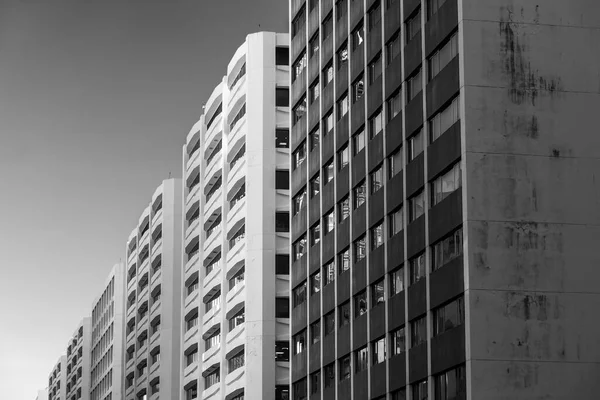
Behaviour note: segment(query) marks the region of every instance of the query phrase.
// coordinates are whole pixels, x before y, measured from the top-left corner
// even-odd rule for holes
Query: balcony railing
[[[193,258],[193,257],[199,253],[199,249],[198,249],[194,251],[193,251],[188,254],[188,261]]]
[[[212,227],[207,230],[206,237],[208,238],[217,230],[221,227],[221,224],[218,224]]]
[[[230,249],[234,247],[237,243],[245,239],[245,232],[244,232],[231,239],[229,242],[229,247]]]

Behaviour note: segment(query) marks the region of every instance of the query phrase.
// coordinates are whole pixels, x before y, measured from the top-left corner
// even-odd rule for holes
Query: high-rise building
[[[67,357],[63,355],[59,359],[53,368],[50,374],[48,382],[48,400],[67,400],[66,393],[66,371]]]
[[[123,263],[118,263],[112,269],[103,286],[103,293],[93,302],[91,320],[91,357],[90,400],[123,400],[123,389],[124,365],[123,358],[124,350],[123,346],[124,336],[124,299],[125,289],[124,282],[125,272]]]
[[[291,324],[292,344],[291,377],[293,399],[487,399],[596,398],[599,387],[600,326],[595,322],[599,298],[597,256],[592,250],[600,237],[599,188],[594,175],[599,169],[600,141],[591,131],[600,102],[600,53],[596,50],[600,35],[600,2],[588,0],[534,2],[526,0],[337,0],[291,0],[291,212]]]
[[[228,66],[226,75],[214,90],[206,104],[200,119],[190,132],[183,150],[185,189],[184,250],[182,360],[182,378],[181,387],[183,399],[281,399],[288,394],[289,374],[288,354],[289,340],[289,153],[288,145],[289,125],[289,38],[287,34],[257,33],[249,35],[235,53]]]
[[[91,332],[91,319],[85,316],[79,324],[68,343],[66,354],[67,358],[66,369],[66,400],[90,400],[90,380]]]
[[[124,361],[125,387],[123,400],[150,399],[154,398],[179,399],[179,394],[181,319],[181,288],[182,184],[181,179],[170,179],[164,181],[155,191],[148,206],[143,212],[136,227],[131,234],[127,243],[126,296]]]

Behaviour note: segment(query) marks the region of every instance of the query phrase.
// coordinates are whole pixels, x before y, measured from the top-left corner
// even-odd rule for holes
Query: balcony
[[[197,183],[190,189],[186,197],[186,213],[190,209],[194,202],[199,200],[200,186],[202,186],[198,183]]]
[[[234,129],[230,132],[228,137],[229,149],[227,155],[227,161],[231,160],[237,153],[241,147],[242,144],[245,143],[247,135],[247,126],[246,122],[247,118],[247,114],[239,120],[234,127]]]
[[[185,234],[185,238],[188,239],[193,233],[197,228],[199,224],[199,213],[198,215],[189,220],[186,230]]]
[[[223,111],[217,116],[216,116],[212,123],[210,127],[205,134],[204,143],[217,143],[222,138],[223,128]]]
[[[221,233],[221,229],[222,223],[214,227],[209,237],[206,238],[204,244],[204,254],[207,255],[209,254],[219,246],[221,245],[222,241]]]
[[[150,231],[150,229],[146,229],[146,230],[142,236],[141,236],[139,248],[143,248],[143,246],[149,243]]]
[[[220,174],[220,170],[222,169],[222,152],[220,149],[217,154],[213,155],[211,159],[207,159],[207,165],[205,171],[205,182],[214,181],[213,177],[218,174]],[[218,176],[215,177],[218,178]]]
[[[226,350],[229,351],[235,348],[239,345],[244,344],[245,340],[245,334],[244,336],[245,328],[245,323],[242,323],[226,334]]]
[[[188,314],[193,308],[197,306],[197,301],[199,294],[199,290],[196,290],[193,292],[185,298],[184,303],[184,315],[188,315]]]
[[[229,173],[227,185],[227,193],[228,197],[233,197],[237,191],[245,182],[246,166],[246,156],[244,156],[236,163]]]
[[[197,341],[196,337],[198,333],[198,325],[196,325],[184,332],[184,342],[187,346],[188,342]],[[183,329],[186,329],[185,325]]]
[[[220,383],[216,383],[211,386],[203,391],[202,393],[202,397],[198,397],[203,400],[212,399],[220,399],[221,397],[219,396],[221,387]]]
[[[233,391],[245,386],[245,375],[246,365],[238,368],[231,372],[226,375],[225,380],[227,391]]]
[[[154,227],[162,222],[163,211],[162,208],[155,212],[152,218],[152,226]]]
[[[127,263],[128,269],[130,265],[137,260],[137,246],[135,249],[130,252],[127,261]]]
[[[200,166],[200,147],[198,147],[191,155],[187,162],[186,167],[186,177],[188,177],[193,169]]]
[[[246,245],[245,234],[235,240],[237,240],[233,246],[230,246],[229,251],[227,255],[227,270],[229,270],[239,263],[245,261],[246,257]]]
[[[207,293],[209,289],[213,287],[218,284],[219,284],[220,280],[219,280],[221,273],[221,262],[217,262],[217,264],[213,266],[213,269],[206,275],[202,281],[203,287],[203,293]]]
[[[221,305],[219,304],[204,314],[202,318],[202,327],[203,331],[207,330],[214,325],[220,321],[216,320],[220,317]]]
[[[208,223],[209,225],[222,213],[221,190],[217,190],[217,192],[211,197],[210,201],[205,209],[204,216],[204,226],[206,230]]]
[[[246,293],[245,286],[245,282],[239,283],[226,294],[226,312],[229,312],[237,303],[244,302]]]

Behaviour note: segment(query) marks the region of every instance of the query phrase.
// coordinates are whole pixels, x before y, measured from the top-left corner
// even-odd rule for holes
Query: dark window
[[[408,199],[409,205],[409,222],[411,222],[422,216],[424,214],[425,206],[425,202],[424,191],[422,190],[415,195]]]
[[[391,357],[398,355],[406,351],[406,340],[405,329],[406,328],[402,327],[395,330],[390,333],[390,337]]]
[[[296,82],[295,81],[304,71],[307,65],[307,56],[305,52],[293,63],[291,72],[292,74],[292,82]]]
[[[427,0],[427,18],[430,19],[441,7],[445,2],[447,0]]]
[[[320,225],[318,222],[317,224],[310,228],[310,236],[309,234],[310,240],[310,244],[311,246],[316,244],[320,242],[321,235],[320,232]]]
[[[333,160],[331,160],[323,166],[323,173],[324,185],[328,183],[333,180],[334,176],[334,171]]]
[[[303,400],[307,399],[307,382],[306,378],[304,378],[299,381],[294,383],[293,386],[293,400]]]
[[[306,346],[306,330],[304,330],[293,336],[292,341],[293,339],[293,348],[294,354],[299,354],[303,352]]]
[[[379,54],[369,65],[369,84],[372,84],[381,76],[382,72],[382,63],[381,54]]]
[[[294,308],[306,302],[306,292],[307,286],[306,281],[294,288],[292,292],[293,306]]]
[[[289,361],[289,348],[290,346],[288,341],[276,341],[275,346],[275,351],[276,361]]]
[[[287,297],[277,297],[276,300],[276,318],[289,318],[289,298]]]
[[[323,321],[323,335],[324,337],[334,332],[335,328],[335,312],[333,311],[323,316]]]
[[[318,126],[317,128],[312,131],[309,135],[310,147],[311,151],[313,150],[319,145],[320,141],[320,130]]]
[[[319,4],[319,0],[309,0],[309,10],[314,10]]]
[[[352,87],[352,104],[356,103],[359,99],[363,97],[364,93],[364,77],[362,74],[353,82]]]
[[[337,68],[339,71],[342,67],[346,67],[348,62],[348,47],[347,43],[344,43],[338,51],[336,55],[337,63]]]
[[[289,190],[289,171],[285,170],[277,170],[276,173],[276,189],[285,190]]]
[[[304,117],[306,113],[307,109],[307,99],[305,95],[294,107],[292,111],[292,124],[294,125]]]
[[[276,148],[289,148],[289,129],[276,129]]]
[[[324,20],[322,26],[322,32],[323,40],[324,40],[330,36],[333,30],[333,21],[332,14],[329,14]]]
[[[320,192],[320,176],[318,172],[310,181],[309,183],[310,187],[310,192],[311,198],[319,194]]]
[[[352,49],[355,50],[364,42],[364,27],[362,23],[362,21],[358,26],[352,33]]]
[[[406,43],[409,43],[411,39],[415,37],[419,33],[421,29],[421,13],[419,8],[413,16],[412,16],[406,21],[405,25],[406,39]]]
[[[422,381],[411,385],[412,396],[412,400],[427,400],[428,398],[428,392],[427,381],[426,379]]]
[[[322,277],[323,275],[323,287],[335,281],[335,266],[333,261],[325,265],[323,268]]]
[[[319,51],[320,47],[319,42],[319,36],[318,32],[310,39],[309,44],[309,54],[310,58],[314,57],[319,55]]]
[[[318,393],[320,392],[320,388],[321,376],[320,371],[319,371],[312,373],[310,376],[310,393],[313,394]]]
[[[316,322],[310,325],[310,335],[311,335],[310,339],[312,344],[318,343],[319,342],[321,337],[321,333],[320,328],[321,330],[320,324],[321,326],[320,321],[316,321]]]
[[[355,373],[357,373],[368,369],[368,347],[366,346],[355,352]]]
[[[289,223],[289,216],[290,218],[289,212],[276,212],[275,220],[276,226],[276,232],[289,232],[290,228]]]
[[[355,318],[360,316],[366,313],[367,311],[367,300],[366,291],[362,291],[354,296],[354,311]]]
[[[414,320],[410,323],[411,333],[411,348],[417,346],[422,343],[424,343],[427,339],[426,315]]]
[[[417,282],[421,279],[425,277],[426,272],[425,265],[425,255],[426,254],[422,253],[409,259],[409,281],[411,285]]]
[[[345,302],[338,307],[338,312],[339,326],[342,327],[342,326],[349,325],[350,321],[350,304],[349,302]]]
[[[288,107],[289,105],[289,89],[287,88],[276,88],[276,106],[279,107]]]
[[[422,91],[422,76],[420,68],[417,72],[407,79],[406,84],[406,100],[407,104],[419,93]]]
[[[289,386],[287,385],[276,385],[275,390],[275,400],[289,400]]]
[[[371,30],[377,26],[381,20],[381,9],[379,1],[377,1],[373,7],[369,10],[368,15],[369,30]]]
[[[350,254],[349,249],[347,249],[339,254],[338,255],[338,268],[339,274],[341,274],[349,270],[350,266]]]
[[[390,280],[390,297],[391,297],[403,291],[405,286],[404,283],[404,267],[401,267],[393,271],[389,274]]]
[[[340,382],[350,378],[351,372],[351,368],[350,355],[347,355],[339,360],[339,380]]]
[[[372,342],[372,361],[374,365],[384,362],[386,358],[386,342],[385,337],[381,337],[381,338]]]
[[[295,37],[300,31],[304,29],[306,20],[306,10],[304,6],[303,6],[292,21],[292,37]]]
[[[281,65],[285,66],[289,65],[289,48],[287,47],[276,47],[275,55],[276,57],[276,65]]]
[[[317,293],[320,292],[321,286],[321,278],[320,271],[317,271],[317,272],[311,275],[310,278],[310,294],[312,295]]]
[[[336,364],[332,363],[327,365],[323,368],[323,377],[324,381],[323,384],[325,388],[331,387],[334,386],[335,382],[335,365]]]
[[[347,0],[338,0],[336,3],[336,20],[340,20],[347,12]]]
[[[451,400],[455,399],[466,398],[466,379],[465,366],[463,365],[440,374],[433,377],[434,388],[433,388],[435,400]]]
[[[386,45],[386,65],[390,65],[393,60],[398,56],[400,55],[400,33],[396,33],[390,40]]]
[[[432,254],[432,270],[436,270],[463,254],[462,226],[461,227],[440,241],[434,244]]]
[[[372,301],[371,303],[371,307],[374,307],[379,304],[385,302],[385,289],[384,280],[382,279],[377,282],[371,285],[371,297]]]
[[[433,310],[433,336],[440,335],[446,331],[461,325],[464,323],[464,297],[459,298]]]
[[[289,275],[289,255],[282,255],[278,254],[277,256],[276,254],[276,259],[275,266],[276,274],[283,275]]]

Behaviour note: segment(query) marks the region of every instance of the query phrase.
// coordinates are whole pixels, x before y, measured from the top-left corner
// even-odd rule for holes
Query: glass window
[[[424,146],[422,127],[416,134],[412,136],[407,140],[408,144],[407,154],[409,163],[411,161],[423,152]]]
[[[364,180],[358,184],[358,186],[353,189],[354,205],[354,209],[356,209],[366,202],[366,183]]]
[[[333,113],[331,112],[327,114],[323,120],[324,134],[325,136],[330,133],[333,129],[334,124],[333,121]]]
[[[423,253],[414,257],[409,260],[409,279],[411,285],[417,282],[421,279],[425,277],[426,273],[425,264],[425,254]]]
[[[339,313],[339,326],[341,327],[347,325],[349,325],[350,321],[350,304],[349,302],[345,302],[338,307]]]
[[[294,107],[292,111],[292,115],[293,123],[294,125],[299,122],[306,113],[307,111],[307,103],[306,96],[304,96]]]
[[[307,382],[306,378],[304,378],[297,382],[293,383],[293,387],[294,399],[292,400],[306,400],[307,398]]]
[[[389,274],[390,280],[390,297],[394,296],[394,295],[398,294],[404,290],[404,267],[401,267],[393,271]]]
[[[462,176],[460,160],[449,170],[438,177],[431,183],[432,201],[432,206],[437,204],[447,197],[462,186]]]
[[[393,152],[388,158],[389,173],[389,177],[391,178],[398,174],[402,170],[403,166],[402,148],[399,148],[399,149]]]
[[[398,355],[406,351],[406,346],[405,327],[400,328],[395,330],[391,332],[390,336],[391,340],[391,357]]]
[[[400,91],[398,91],[389,98],[387,102],[387,110],[388,122],[390,121],[397,115],[401,112],[402,105],[401,102],[401,96]]]
[[[336,20],[340,20],[347,12],[347,0],[338,0],[336,3]]]
[[[384,362],[386,358],[386,344],[385,337],[383,337],[379,339],[372,342],[373,365],[375,365]]]
[[[333,29],[333,19],[331,14],[324,19],[322,26],[322,32],[323,40],[324,40],[329,37],[332,33]]]
[[[365,346],[355,352],[355,373],[361,372],[362,371],[367,370],[368,366],[368,348]]]
[[[371,30],[377,26],[381,20],[381,9],[379,1],[377,1],[373,7],[369,10],[368,15],[369,30]]]
[[[374,250],[382,245],[383,245],[383,222],[370,229],[371,230],[370,234],[371,238],[371,250]]]
[[[306,20],[306,8],[303,6],[296,15],[292,22],[292,37],[295,37],[304,28]]]
[[[319,145],[320,141],[320,130],[318,126],[317,128],[312,131],[309,135],[310,143],[310,147],[311,151],[315,149]]]
[[[312,104],[319,98],[320,94],[320,87],[319,82],[317,79],[310,88],[309,91],[310,104]]]
[[[290,347],[289,341],[285,340],[286,341],[276,341],[275,346],[275,351],[276,361],[289,361]]]
[[[228,371],[230,372],[234,371],[239,368],[244,366],[245,362],[244,352],[243,351],[238,354],[238,355],[234,356],[228,360]]]
[[[424,193],[421,189],[421,191],[409,199],[409,223],[415,220],[424,214],[425,201],[424,197]]]
[[[289,385],[276,385],[275,388],[275,400],[289,400]]]
[[[417,73],[408,78],[406,82],[406,103],[408,104],[416,95],[422,91],[422,79],[421,70],[419,69]]]
[[[302,54],[293,65],[292,68],[292,82],[293,82],[303,73],[306,68],[307,64],[307,58],[306,53],[302,53]]]
[[[451,62],[458,53],[458,36],[455,32],[450,38],[444,45],[429,58],[428,63],[428,79],[431,80],[447,65]]]
[[[335,367],[334,363],[333,363],[326,365],[323,369],[323,377],[324,381],[323,384],[325,388],[332,387],[335,383]]]
[[[453,232],[445,238],[434,244],[432,254],[432,269],[434,271],[463,254],[463,236],[462,227]]]
[[[208,388],[220,382],[220,369],[217,369],[216,371],[204,377],[205,384],[205,388]]]
[[[276,148],[289,148],[289,129],[276,129]]]
[[[335,328],[335,313],[333,310],[332,312],[325,314],[323,318],[323,335],[324,337],[334,332]]]
[[[359,153],[365,146],[365,141],[364,130],[362,130],[356,134],[352,137],[353,147],[353,154],[355,155]]]
[[[346,67],[348,62],[348,47],[347,43],[344,43],[338,51],[336,55],[337,61],[337,68],[339,71],[342,67]]]
[[[340,170],[346,166],[349,162],[349,150],[347,145],[345,145],[342,149],[338,151],[338,170]]]
[[[306,143],[307,142],[303,141],[294,152],[292,156],[294,169],[298,168],[306,158]]]
[[[323,168],[324,185],[328,183],[333,180],[334,176],[334,172],[333,159],[326,164]]]
[[[317,32],[310,40],[309,43],[309,54],[310,58],[314,57],[319,55],[320,46],[319,35]]]
[[[341,274],[346,271],[349,270],[350,266],[350,256],[349,251],[347,248],[346,250],[339,254],[338,257],[338,266],[339,274]]]
[[[350,355],[347,355],[339,360],[339,364],[340,376],[338,380],[343,381],[350,378],[351,370]]]
[[[290,302],[288,297],[276,297],[276,308],[275,313],[276,318],[288,318],[290,317],[289,312],[289,308]]]
[[[371,297],[372,299],[371,303],[371,307],[374,307],[381,303],[385,303],[385,289],[384,280],[382,279],[378,281],[371,285]]]
[[[310,188],[311,198],[319,194],[320,190],[320,177],[318,173],[309,181]]]
[[[363,235],[355,241],[354,242],[354,256],[355,262],[357,262],[365,258],[366,256],[366,243],[365,236]]]
[[[294,243],[293,248],[293,256],[294,262],[298,260],[305,254],[306,250],[306,236],[304,236]]]
[[[406,21],[405,25],[406,39],[406,44],[419,33],[421,29],[421,12],[419,7],[417,12],[411,17]]]
[[[289,107],[289,88],[278,88],[280,87],[276,88],[276,106],[279,107]]]
[[[412,396],[412,400],[426,400],[428,399],[428,395],[427,380],[422,381],[411,385]]]
[[[294,197],[292,203],[292,214],[295,215],[299,212],[302,207],[306,204],[306,188],[304,188],[295,196]]]
[[[292,296],[293,306],[294,308],[302,304],[306,301],[306,285],[307,287],[306,281],[305,281],[292,290]]]
[[[317,224],[310,228],[310,238],[311,246],[312,246],[320,242],[320,236],[321,238],[320,229],[320,225],[318,222]]]
[[[316,371],[316,372],[310,374],[310,393],[313,394],[320,393],[320,388],[321,378],[320,371]]]
[[[357,102],[359,99],[363,97],[364,93],[364,76],[361,74],[354,82],[352,85],[352,100],[353,104]]]
[[[368,67],[369,71],[369,84],[373,84],[382,74],[382,62],[381,55],[378,55],[369,65]]]
[[[354,314],[355,318],[360,316],[366,313],[367,311],[367,302],[366,291],[362,291],[354,296]]]
[[[415,347],[422,343],[423,343],[427,340],[426,317],[424,316],[414,320],[410,323],[411,331],[411,347]]]
[[[333,209],[331,212],[325,214],[323,218],[324,231],[324,235],[326,235],[330,232],[334,230],[335,222],[334,213]]]
[[[439,138],[442,134],[456,123],[460,118],[460,96],[457,96],[451,103],[439,112],[429,121],[430,133],[430,141],[432,142]]]
[[[231,331],[245,322],[245,310],[243,309],[237,313],[231,318],[229,320],[229,331]]]
[[[310,325],[311,343],[314,344],[319,342],[321,338],[321,330],[320,321],[316,321]]]
[[[352,46],[353,50],[356,50],[364,41],[364,27],[362,23],[360,23],[356,29],[352,32]]]
[[[276,47],[276,65],[280,65],[287,66],[289,65],[289,48],[287,47]]]
[[[434,400],[450,400],[462,398],[466,398],[466,378],[465,365],[460,366],[445,372],[434,376],[433,379]]]
[[[386,45],[386,66],[390,65],[394,59],[400,55],[400,34],[399,32],[390,39]]]
[[[380,109],[369,121],[369,133],[370,139],[372,139],[383,130],[383,119],[381,110]]]
[[[292,339],[294,355],[299,354],[303,352],[306,346],[306,330],[302,330],[302,331],[295,335],[294,335]]]
[[[276,232],[289,232],[290,230],[290,217],[289,212],[276,212],[275,220],[276,224]]]
[[[382,188],[383,182],[383,167],[381,166],[378,168],[370,174],[370,184],[371,194],[372,194],[376,192],[380,189]]]
[[[347,197],[343,199],[338,203],[338,223],[340,223],[344,220],[349,217],[350,211],[349,198]]]
[[[437,336],[451,329],[461,325],[464,323],[464,297],[459,298],[433,310],[433,337]]]
[[[328,263],[323,267],[323,286],[326,286],[331,283],[334,282],[335,278],[335,266],[333,261]]]
[[[407,399],[406,394],[406,388],[403,388],[392,392],[391,392],[390,396],[391,394],[390,400],[405,400]],[[387,0],[390,1],[397,1],[395,0]]]
[[[447,0],[427,0],[427,14],[428,20],[436,13],[445,2]]]
[[[349,102],[348,95],[346,94],[338,101],[337,106],[337,119],[339,120],[345,116],[348,112],[349,106]]]
[[[330,63],[324,68],[323,73],[323,77],[324,81],[323,83],[323,87],[326,87],[333,79],[334,72],[332,63]]]
[[[276,274],[285,275],[289,275],[289,255],[285,254],[278,254],[276,255],[276,259],[275,266]]]

